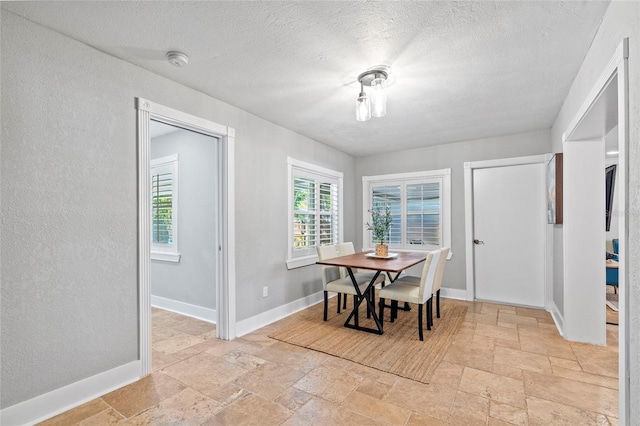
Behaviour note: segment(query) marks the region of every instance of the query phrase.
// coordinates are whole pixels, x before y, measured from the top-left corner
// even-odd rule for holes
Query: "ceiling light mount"
[[[381,78],[386,81],[388,77],[387,71],[380,69],[373,69],[364,72],[359,75],[357,80],[363,85],[369,87],[372,85],[372,80]]]
[[[368,121],[372,116],[379,117],[386,115],[386,103],[387,99],[386,90],[386,83],[388,76],[388,67],[382,66],[377,66],[369,69],[358,76],[358,81],[361,86],[360,92],[356,102],[356,119],[359,121]],[[370,99],[364,90],[364,86],[371,87],[370,93],[371,93]]]
[[[170,51],[166,53],[166,57],[170,64],[171,64],[177,67],[182,67],[187,65],[189,61],[189,57],[185,54],[181,52],[177,51]]]

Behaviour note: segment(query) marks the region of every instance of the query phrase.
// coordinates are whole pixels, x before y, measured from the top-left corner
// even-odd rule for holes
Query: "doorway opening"
[[[212,323],[216,322],[215,286],[217,279],[218,260],[217,256],[219,220],[218,215],[218,163],[219,139],[158,121],[150,120],[152,201],[151,281],[151,303],[153,307],[164,309]]]
[[[629,338],[626,264],[628,233],[626,219],[628,192],[628,166],[627,155],[629,139],[628,134],[628,39],[624,39],[563,135],[563,148],[581,153],[586,150],[588,161],[596,167],[590,170],[601,184],[597,194],[603,198],[599,205],[584,205],[590,197],[581,197],[571,202],[575,211],[593,212],[595,219],[599,222],[582,229],[564,230],[564,256],[579,256],[584,252],[579,235],[590,234],[594,247],[586,247],[598,261],[591,271],[602,280],[596,292],[585,292],[579,275],[589,263],[584,260],[564,261],[564,294],[580,294],[589,298],[587,311],[581,311],[583,316],[572,319],[579,324],[586,316],[597,317],[598,322],[602,321],[602,340],[606,339],[604,328],[606,305],[606,262],[604,254],[605,240],[605,213],[603,208],[605,192],[605,148],[609,139],[614,137],[617,144],[618,158],[616,170],[617,192],[617,201],[614,209],[617,213],[618,238],[618,364],[619,386],[619,424],[626,424],[629,417],[629,357],[627,343]],[[580,163],[582,158],[575,157],[574,165]],[[565,169],[570,180],[573,171]],[[575,184],[577,190],[581,190],[581,185]],[[565,311],[565,321],[569,319]],[[565,216],[566,224],[570,220]],[[588,309],[592,304],[595,309]]]
[[[235,245],[233,175],[235,130],[231,128],[137,97],[136,101],[138,132],[138,265],[139,307],[139,354],[141,362],[141,376],[148,375],[151,371],[151,288],[150,269],[152,246],[152,201],[151,168],[151,121],[161,123],[215,138],[217,163],[216,204],[216,219],[215,241],[213,247],[215,259],[215,308],[216,336],[222,339],[233,339],[235,335]],[[180,253],[172,253],[174,258]]]

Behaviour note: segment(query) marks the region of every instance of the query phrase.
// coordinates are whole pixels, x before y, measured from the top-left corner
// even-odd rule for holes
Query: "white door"
[[[538,307],[544,307],[545,235],[546,222],[545,169],[544,163],[529,164],[473,169],[473,223],[475,286],[475,298],[484,300]]]

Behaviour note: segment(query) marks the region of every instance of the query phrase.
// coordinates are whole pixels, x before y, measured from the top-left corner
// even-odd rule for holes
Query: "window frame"
[[[431,245],[419,246],[412,246],[406,243],[406,218],[407,214],[406,207],[406,187],[411,184],[432,182],[436,181],[440,182],[440,215],[441,221],[440,228],[441,236],[440,247],[451,247],[451,168],[435,170],[370,176],[362,176],[363,210],[363,219],[362,223],[363,237],[363,249],[369,250],[374,249],[374,245],[371,241],[371,231],[367,230],[366,225],[371,219],[369,211],[372,201],[372,187],[400,185],[401,200],[400,205],[402,219],[401,228],[402,244],[389,244],[389,248],[394,251],[407,252],[421,252],[433,250],[437,247]]]
[[[150,160],[150,179],[152,180],[156,170],[162,168],[171,170],[172,178],[172,239],[173,241],[171,245],[155,243],[153,241],[153,188],[151,188],[151,239],[150,243],[151,255],[151,259],[170,262],[179,262],[181,256],[178,249],[179,239],[178,225],[179,187],[179,156],[178,153]]]
[[[343,173],[294,159],[287,156],[288,188],[287,206],[288,218],[287,224],[288,232],[288,244],[286,264],[288,269],[292,269],[314,264],[318,260],[317,253],[311,253],[297,254],[294,250],[294,179],[297,177],[312,178],[318,182],[333,183],[337,184],[337,199],[338,203],[337,210],[337,228],[338,240],[336,244],[343,241],[343,212],[344,208],[343,204]],[[318,206],[315,214],[319,217],[321,213]],[[316,238],[316,247],[319,245],[320,239]]]

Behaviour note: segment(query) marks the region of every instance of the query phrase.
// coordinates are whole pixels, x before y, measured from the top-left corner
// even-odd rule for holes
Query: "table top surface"
[[[391,272],[399,272],[417,264],[425,260],[428,253],[404,252],[399,252],[397,257],[387,259],[383,259],[371,257],[365,255],[372,252],[359,252],[350,255],[342,256],[316,262],[317,264],[324,265],[346,267],[351,268],[375,270]]]
[[[616,261],[611,259],[607,259],[606,262],[606,268],[611,268],[616,269],[619,267],[619,263]]]

